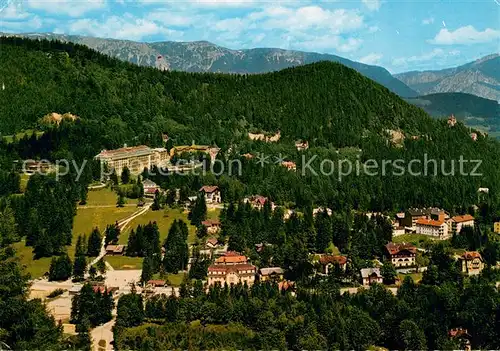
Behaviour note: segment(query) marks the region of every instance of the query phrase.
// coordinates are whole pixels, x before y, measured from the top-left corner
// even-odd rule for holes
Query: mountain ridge
[[[404,83],[394,77],[383,67],[365,64],[334,55],[274,48],[258,48],[237,50],[226,48],[207,41],[182,42],[166,41],[149,43],[115,39],[107,39],[84,36],[47,33],[22,33],[18,34],[6,33],[0,33],[1,35],[66,41],[85,45],[100,52],[138,65],[155,67],[161,70],[174,70],[192,72],[234,73],[244,74],[265,73],[280,70],[286,68],[322,61],[338,62],[357,71],[371,79],[385,86],[393,92],[403,97],[416,97],[418,94]]]
[[[394,76],[422,95],[438,93],[452,93],[456,92],[467,93],[491,100],[500,101],[500,60],[500,54],[494,53],[483,57],[471,62],[455,67],[438,70],[411,71],[395,74]]]

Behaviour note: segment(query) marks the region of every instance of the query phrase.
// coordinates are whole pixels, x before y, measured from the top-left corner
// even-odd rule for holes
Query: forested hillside
[[[126,40],[109,39],[84,36],[49,33],[8,34],[4,35],[17,36],[38,39],[58,40],[87,46],[107,55],[142,66],[151,66],[163,70],[171,70],[189,72],[234,73],[247,74],[265,73],[321,61],[330,61],[340,63],[355,70],[385,86],[397,94],[404,97],[414,97],[419,95],[398,79],[394,78],[385,68],[353,61],[336,55],[314,53],[273,48],[261,48],[237,50],[232,50],[206,41],[184,42],[178,42],[168,41],[151,43]]]
[[[407,104],[386,89],[340,64],[323,62],[264,75],[243,76],[212,74],[191,74],[175,72],[161,72],[151,68],[139,67],[106,57],[84,47],[47,41],[32,41],[11,38],[2,40],[0,75],[4,78],[5,87],[0,96],[2,103],[0,114],[0,132],[9,133],[33,126],[40,117],[51,112],[70,112],[86,119],[105,121],[108,127],[103,131],[131,135],[141,131],[170,131],[174,128],[191,127],[186,139],[225,145],[232,135],[239,135],[252,127],[271,131],[279,129],[289,138],[315,139],[320,145],[331,142],[339,146],[358,144],[364,131],[386,128],[402,128],[413,133],[426,132],[428,119],[422,111]]]
[[[489,187],[492,199],[498,199],[500,184],[500,149],[498,143],[482,137],[476,142],[470,139],[469,130],[460,125],[450,129],[443,121],[435,121],[422,110],[404,101],[387,89],[351,69],[336,63],[322,62],[261,75],[236,75],[164,72],[119,61],[82,46],[51,41],[34,41],[17,38],[2,38],[0,75],[4,79],[5,89],[0,91],[0,131],[5,134],[35,127],[41,117],[50,112],[70,112],[80,117],[74,128],[69,125],[49,132],[38,142],[34,140],[20,143],[15,151],[6,151],[4,159],[9,160],[18,154],[22,157],[92,157],[102,149],[134,144],[161,145],[161,133],[167,133],[175,144],[191,143],[216,145],[227,151],[283,153],[301,165],[301,154],[296,152],[293,142],[300,139],[309,141],[311,147],[306,157],[316,155],[338,159],[337,148],[352,146],[362,150],[361,160],[374,159],[422,159],[424,154],[447,163],[460,158],[483,160],[480,177],[413,177],[360,177],[339,181],[333,177],[304,179],[293,173],[274,172],[263,181],[261,172],[248,170],[243,180],[255,193],[262,192],[282,201],[300,202],[297,197],[314,202],[344,204],[365,208],[400,208],[418,204],[456,206],[469,206],[477,201],[477,187]],[[281,131],[281,141],[275,145],[248,141],[247,132],[257,130],[272,132]],[[388,130],[401,131],[404,138],[403,145],[393,145]]]

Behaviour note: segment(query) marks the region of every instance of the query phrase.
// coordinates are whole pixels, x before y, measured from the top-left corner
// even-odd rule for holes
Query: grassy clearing
[[[419,283],[421,281],[423,273],[415,273],[403,274],[399,273],[398,276],[398,277],[402,283],[403,281],[406,276],[410,276],[413,280],[415,283]]]
[[[29,137],[33,134],[34,131],[32,130],[25,130],[27,131],[16,133],[15,135],[17,139],[18,140],[22,138],[26,135]],[[8,135],[3,137],[6,142],[8,143],[12,143],[14,139],[14,135]],[[37,131],[36,130],[36,134],[37,138],[41,136],[45,132]]]
[[[116,270],[137,270],[142,269],[142,264],[143,258],[139,257],[116,256],[105,256],[105,260]]]
[[[156,222],[159,228],[160,234],[160,243],[163,243],[174,220],[180,219],[186,222],[189,230],[188,241],[189,244],[194,243],[196,238],[196,228],[189,223],[188,218],[188,212],[177,208],[167,208],[163,210],[155,211],[151,210],[135,219],[131,222],[127,228],[120,236],[119,243],[125,245],[127,244],[129,235],[132,229],[134,229],[139,225],[145,225],[151,222]],[[220,209],[209,209],[207,215],[208,219],[218,219],[220,214]]]
[[[88,190],[87,205],[85,206],[115,206],[117,201],[117,194],[109,188],[102,188],[104,189],[92,190]],[[130,204],[137,205],[138,199],[126,199],[126,204]]]
[[[130,215],[136,211],[137,207],[129,207],[117,208],[113,207],[91,208],[78,208],[77,213],[74,219],[72,245],[67,248],[68,253],[72,259],[74,258],[75,248],[78,235],[83,234],[89,235],[93,228],[98,227],[102,233],[107,225],[113,223]],[[25,265],[32,278],[36,278],[40,277],[49,270],[51,258],[45,258],[34,260],[31,247],[26,247],[24,240],[14,245],[22,264]],[[101,190],[89,192],[89,205],[114,205],[116,201],[116,197],[112,191],[108,189],[101,189]]]
[[[423,247],[424,243],[427,242],[431,242],[432,240],[429,236],[420,234],[405,234],[399,236],[393,237],[393,242],[398,243],[404,242],[411,243],[417,246],[418,247]]]

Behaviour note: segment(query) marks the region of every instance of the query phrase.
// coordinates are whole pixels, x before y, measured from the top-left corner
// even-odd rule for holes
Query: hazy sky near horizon
[[[142,41],[187,41],[206,40],[233,49],[261,47],[272,47],[334,54],[365,63],[380,65],[395,73],[411,70],[438,69],[460,65],[486,55],[500,51],[500,0],[343,0],[262,1],[256,0],[208,0],[186,1],[145,0],[0,0],[0,32],[50,32]]]

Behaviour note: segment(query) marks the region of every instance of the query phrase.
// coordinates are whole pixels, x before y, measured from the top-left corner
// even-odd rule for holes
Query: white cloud
[[[500,38],[500,31],[494,29],[488,28],[483,31],[479,31],[475,29],[472,25],[468,25],[457,29],[454,31],[450,31],[444,28],[439,31],[435,38],[429,41],[430,43],[444,45],[450,45],[463,44],[465,45],[489,42]]]
[[[335,50],[341,53],[346,53],[354,51],[358,49],[363,41],[357,38],[352,38],[344,39],[337,35],[325,35],[321,36],[311,36],[309,39],[297,41],[292,46],[302,50],[322,51],[329,50]]]
[[[97,10],[106,7],[106,0],[27,0],[26,4],[30,8],[36,10],[40,10],[48,13],[62,15],[68,15],[72,17],[79,17],[84,14],[88,12]]]
[[[38,16],[32,16],[29,20],[17,21],[1,21],[1,25],[2,31],[9,32],[29,32],[39,30],[42,26],[42,19]]]
[[[371,26],[368,28],[368,32],[371,33],[375,33],[380,31],[380,28],[377,26]]]
[[[428,18],[426,18],[422,20],[422,24],[425,25],[433,24],[434,22],[434,18],[432,17]]]
[[[273,8],[269,8],[262,11],[250,14],[248,18],[255,19],[263,19],[258,25],[258,27],[267,30],[285,30],[290,32],[294,32],[308,30],[327,30],[331,33],[337,34],[344,33],[363,27],[363,17],[353,10],[340,9],[332,10],[324,9],[318,6],[306,6],[297,8],[287,8],[281,7]]]
[[[23,20],[28,18],[32,15],[31,14],[23,10],[21,4],[13,2],[12,1],[9,5],[0,12],[0,19],[3,21],[7,21],[12,20],[16,21]]]
[[[450,57],[457,56],[461,53],[457,50],[446,51],[440,48],[436,48],[430,52],[420,55],[416,55],[408,57],[403,57],[397,58],[392,61],[392,66],[407,66],[408,64],[412,64],[416,63],[425,62],[436,59],[446,59]]]
[[[362,0],[362,3],[371,11],[377,11],[380,9],[381,5],[381,0]]]
[[[358,60],[359,62],[371,65],[375,65],[379,64],[381,59],[382,59],[383,55],[379,53],[371,53],[363,57]]]
[[[59,27],[58,31],[68,32],[72,34],[85,34],[93,36],[119,39],[136,40],[140,40],[147,36],[156,35],[162,35],[166,36],[170,39],[177,39],[182,37],[182,32],[170,29],[166,27],[145,19],[135,17],[129,14],[122,16],[112,16],[103,21],[88,18],[75,20],[71,22],[66,31],[62,31]]]

